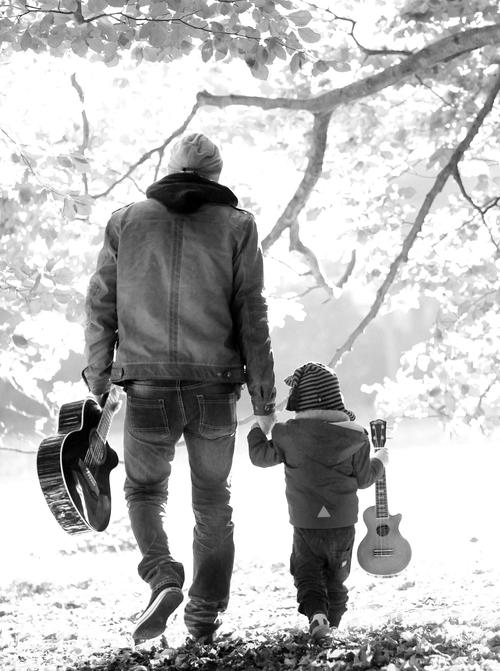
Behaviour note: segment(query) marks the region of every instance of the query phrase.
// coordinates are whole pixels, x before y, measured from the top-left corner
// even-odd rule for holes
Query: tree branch
[[[328,128],[332,113],[315,114],[313,123],[310,156],[302,179],[294,195],[272,229],[262,241],[262,248],[265,254],[287,228],[291,227],[297,219],[304,206],[306,201],[321,175],[322,171],[324,155],[326,149]]]
[[[183,133],[197,112],[200,106],[198,102],[196,102],[191,111],[184,121],[161,145],[146,152],[132,165],[128,169],[121,177],[116,180],[103,192],[91,196],[95,199],[107,196],[113,189],[126,179],[142,164],[152,157],[157,152],[161,158],[166,147],[177,137]]]
[[[375,299],[369,311],[340,347],[336,351],[328,365],[334,367],[340,363],[344,355],[351,350],[354,343],[378,313],[392,284],[401,266],[407,261],[409,253],[421,229],[435,199],[441,191],[449,177],[454,174],[459,162],[470,145],[493,106],[500,89],[500,68],[494,79],[493,84],[483,106],[478,113],[468,130],[465,137],[458,145],[452,154],[448,162],[439,172],[431,189],[426,196],[414,222],[402,245],[401,251],[392,263],[384,280],[377,291]]]
[[[333,295],[333,289],[324,276],[317,259],[314,253],[301,242],[299,235],[299,227],[298,218],[306,203],[311,193],[322,173],[324,155],[327,143],[327,136],[331,113],[315,114],[312,131],[311,150],[307,166],[301,181],[298,186],[294,195],[289,202],[271,231],[262,241],[262,249],[265,254],[288,227],[290,234],[290,249],[297,251],[303,255],[312,275],[319,286],[325,289],[330,297]]]
[[[497,256],[500,256],[500,246],[494,237],[491,229],[486,220],[485,214],[493,206],[490,204],[484,207],[479,206],[472,198],[465,188],[457,165],[453,173],[453,176],[463,196],[480,216],[481,220],[489,235],[490,239],[496,250]]]
[[[199,93],[197,99],[200,105],[211,105],[222,108],[231,105],[255,106],[267,110],[279,108],[308,111],[312,113],[332,112],[338,106],[359,100],[405,80],[418,73],[424,72],[433,66],[490,44],[500,43],[500,23],[479,28],[470,28],[447,36],[410,55],[399,63],[344,87],[332,90],[312,98],[274,98],[233,94],[225,95],[213,95],[205,91]]]
[[[74,72],[71,76],[71,82],[79,97],[82,109],[81,113],[82,119],[82,141],[80,147],[80,153],[84,156],[86,151],[89,147],[90,129],[88,119],[85,108],[85,99],[83,89],[76,79],[76,75]],[[81,174],[84,187],[84,193],[88,196],[88,180],[87,173],[85,172]]]
[[[348,281],[354,270],[356,262],[356,250],[354,249],[351,254],[351,258],[343,274],[339,280],[336,284],[337,288],[341,289]]]

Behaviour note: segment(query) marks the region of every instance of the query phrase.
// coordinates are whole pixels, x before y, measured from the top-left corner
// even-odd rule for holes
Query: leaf
[[[312,43],[318,42],[321,38],[321,35],[308,27],[298,28],[298,34],[305,42]]]
[[[70,155],[73,164],[77,171],[84,173],[89,171],[90,167],[88,160],[85,156],[78,152],[72,152]]]
[[[307,10],[298,10],[288,15],[289,19],[298,26],[303,27],[305,26],[311,21],[312,17],[311,13]]]
[[[302,68],[305,61],[305,55],[301,52],[296,52],[292,57],[290,61],[290,71],[294,74],[300,69]]]
[[[101,13],[108,5],[107,0],[88,0],[87,7],[88,11],[91,15]]]
[[[47,43],[50,47],[55,48],[59,47],[65,39],[67,34],[67,29],[65,25],[57,25],[52,28],[47,38]]]
[[[71,46],[72,51],[77,55],[82,57],[86,55],[88,51],[88,45],[81,39],[77,39],[72,41]]]
[[[319,74],[323,74],[329,70],[329,66],[326,62],[322,60],[318,60],[313,64],[312,71],[312,75],[315,76]]]
[[[256,78],[262,80],[267,80],[269,75],[269,71],[267,67],[262,64],[257,65],[259,66],[255,66],[251,68],[251,74]]]
[[[63,167],[66,168],[73,168],[73,163],[70,157],[66,155],[58,155],[57,159],[57,163]]]
[[[213,43],[211,39],[207,39],[202,45],[201,50],[201,54],[203,62],[207,62],[212,58],[214,51]]]
[[[20,45],[23,51],[27,51],[29,49],[33,48],[33,39],[29,31],[30,30],[26,30],[22,36],[20,41]]]
[[[351,68],[350,64],[345,61],[328,61],[331,65],[332,68],[338,72],[347,72],[351,70]]]
[[[23,336],[18,334],[13,334],[11,338],[15,346],[21,348],[25,348],[29,345],[29,341]]]
[[[414,196],[416,195],[416,189],[410,186],[406,187],[400,187],[399,190],[399,195],[404,198],[406,199],[410,199]]]
[[[156,47],[163,47],[167,45],[168,39],[169,29],[163,24],[155,23],[150,24],[149,37],[149,42],[151,46]]]
[[[64,201],[62,213],[64,217],[71,220],[75,218],[77,208],[75,203],[73,199],[69,197],[65,197]]]
[[[150,8],[149,15],[154,19],[159,17],[170,16],[170,12],[168,11],[167,4],[165,0],[155,0],[150,4]]]

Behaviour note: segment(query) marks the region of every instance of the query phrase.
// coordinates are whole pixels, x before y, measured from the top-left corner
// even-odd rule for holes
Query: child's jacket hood
[[[302,454],[307,459],[329,467],[334,466],[349,459],[358,451],[369,443],[367,435],[363,427],[349,420],[343,412],[330,411],[330,418],[300,413],[297,418],[282,424],[277,424],[273,433],[273,439],[280,444],[291,442],[289,449],[298,455]]]
[[[203,205],[208,203],[225,204],[236,207],[238,200],[234,193],[227,187],[193,173],[174,173],[165,177],[149,186],[146,191],[146,196],[157,200],[174,212],[189,214],[195,212]]]

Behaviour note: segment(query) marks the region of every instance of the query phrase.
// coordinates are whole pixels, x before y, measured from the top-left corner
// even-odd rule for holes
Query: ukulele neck
[[[376,514],[376,518],[386,518],[389,516],[386,478],[385,471],[383,475],[379,480],[376,481],[375,504]]]

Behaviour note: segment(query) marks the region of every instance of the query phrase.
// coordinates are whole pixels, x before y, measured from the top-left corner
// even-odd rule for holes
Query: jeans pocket
[[[203,437],[209,439],[214,439],[234,435],[237,424],[236,406],[237,396],[234,392],[226,394],[211,394],[197,395],[200,415],[199,424],[199,434]]]
[[[150,433],[155,432],[161,435],[165,438],[170,438],[170,429],[163,399],[148,399],[129,396],[127,400],[127,417],[126,421],[128,428],[133,434]]]

